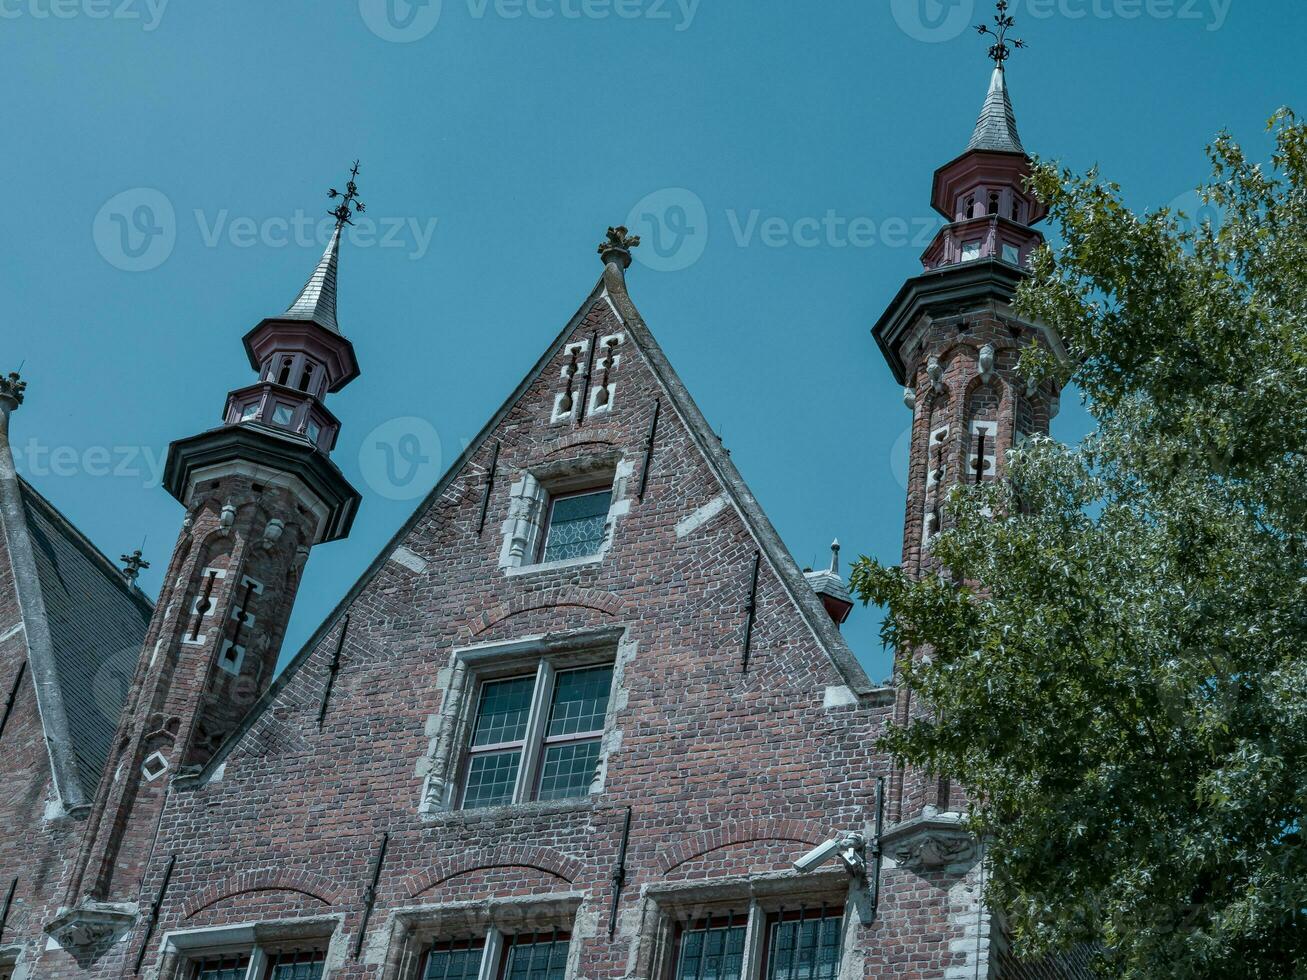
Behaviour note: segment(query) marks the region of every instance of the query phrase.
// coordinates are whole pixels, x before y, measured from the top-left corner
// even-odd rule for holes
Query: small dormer
[[[840,573],[839,562],[840,544],[837,539],[831,544],[832,557],[829,569],[822,571],[804,570],[805,578],[817,594],[834,623],[839,627],[847,620],[854,606],[849,590]]]

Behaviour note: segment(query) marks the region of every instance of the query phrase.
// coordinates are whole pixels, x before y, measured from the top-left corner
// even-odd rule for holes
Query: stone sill
[[[601,552],[597,554],[576,558],[509,567],[505,570],[508,577],[516,577],[548,573],[601,564],[605,554]]]
[[[590,812],[594,808],[595,796],[579,799],[511,804],[487,808],[427,811],[420,814],[423,823],[431,826],[468,825],[484,823],[504,823],[532,817],[571,814],[582,814]]]

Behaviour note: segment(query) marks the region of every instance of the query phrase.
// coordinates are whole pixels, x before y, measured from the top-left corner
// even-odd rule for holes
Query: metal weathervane
[[[1021,39],[1013,38],[1010,48],[1008,42],[1008,32],[1015,26],[1015,19],[1008,13],[1009,3],[1005,0],[997,0],[997,13],[993,20],[996,27],[992,28],[985,24],[977,25],[978,34],[994,37],[995,42],[989,49],[989,56],[1000,70],[1004,69],[1004,64],[1011,54],[1012,48],[1023,49],[1029,46]]]
[[[330,199],[342,198],[341,203],[329,213],[335,216],[338,229],[345,224],[353,224],[351,219],[353,214],[362,214],[366,209],[364,203],[358,199],[358,190],[355,180],[360,171],[359,161],[355,160],[353,164],[349,180],[343,193],[334,188],[329,189],[328,195]]]

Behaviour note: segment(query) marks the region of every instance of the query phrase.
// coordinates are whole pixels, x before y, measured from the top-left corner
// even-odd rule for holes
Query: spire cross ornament
[[[124,555],[119,559],[126,565],[122,572],[129,582],[135,583],[139,576],[141,570],[148,569],[151,563],[142,559],[143,553],[141,549],[137,549],[130,555]]]
[[[335,216],[337,230],[345,224],[353,224],[351,218],[353,214],[360,214],[366,211],[366,205],[358,199],[358,190],[355,180],[360,171],[359,161],[355,160],[352,166],[350,177],[344,193],[330,187],[328,195],[330,199],[342,198],[341,203],[334,209],[328,212]]]
[[[988,25],[983,24],[976,26],[979,34],[993,37],[996,41],[989,49],[989,56],[1000,70],[1004,70],[1004,64],[1011,54],[1011,49],[1007,42],[1007,34],[1015,25],[1015,19],[1008,14],[1009,4],[1006,0],[997,0],[997,13],[994,18],[995,28],[991,29]],[[1013,38],[1012,47],[1023,49],[1029,47],[1024,40]]]

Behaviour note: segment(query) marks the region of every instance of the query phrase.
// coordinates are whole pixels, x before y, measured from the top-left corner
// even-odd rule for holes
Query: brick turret
[[[1033,227],[1047,212],[1025,187],[1032,165],[1018,137],[1004,67],[1000,59],[968,149],[935,173],[933,205],[950,220],[921,258],[926,272],[906,282],[872,332],[904,392],[904,400],[913,415],[902,567],[915,577],[929,574],[937,567],[931,555],[931,540],[948,525],[947,492],[960,481],[971,483],[999,478],[1007,452],[1029,436],[1046,435],[1058,407],[1059,392],[1053,381],[1030,386],[1015,371],[1022,347],[1042,343],[1061,353],[1060,341],[1050,327],[1020,319],[1010,306],[1016,290],[1025,277],[1029,255],[1044,239]],[[904,822],[961,811],[964,801],[958,785],[947,777],[908,770],[896,774],[890,797],[890,817]],[[917,712],[910,690],[901,687],[898,710],[900,723]],[[898,651],[898,657],[921,655],[921,651]]]
[[[131,916],[138,908],[140,883],[173,776],[205,764],[271,682],[304,566],[313,545],[343,538],[350,528],[360,497],[329,458],[340,425],[323,402],[359,375],[351,343],[340,333],[336,313],[336,288],[341,234],[355,190],[352,183],[334,234],[312,275],[285,313],[264,320],[245,336],[245,347],[259,380],[229,393],[220,426],[171,445],[163,484],[187,511],[169,566],[67,897],[70,904],[47,929],[66,946],[103,941],[112,928],[88,929],[98,918]]]

